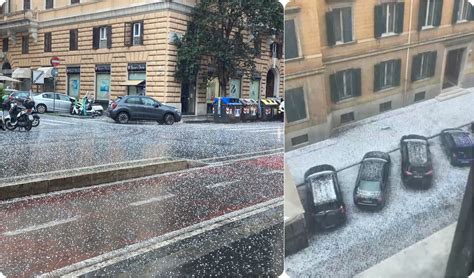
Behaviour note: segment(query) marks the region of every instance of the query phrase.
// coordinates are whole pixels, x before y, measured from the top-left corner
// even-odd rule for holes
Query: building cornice
[[[39,28],[46,28],[69,25],[86,22],[103,20],[120,17],[131,16],[139,14],[144,14],[158,11],[169,10],[177,12],[183,14],[190,14],[193,8],[193,6],[172,2],[160,2],[156,3],[150,3],[138,6],[127,7],[93,13],[84,14],[58,18],[51,20],[39,21]]]

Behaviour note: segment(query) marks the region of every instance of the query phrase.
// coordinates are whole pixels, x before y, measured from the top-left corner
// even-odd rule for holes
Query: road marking
[[[215,184],[207,185],[206,188],[211,189],[224,186],[230,185],[235,183],[239,181],[237,180],[233,180],[235,181],[229,181],[217,183]]]
[[[134,202],[129,204],[129,206],[139,206],[148,204],[153,202],[157,202],[161,201],[174,197],[174,195],[172,194],[166,194],[166,195],[155,197],[140,201]]]
[[[4,235],[7,236],[13,236],[38,230],[53,227],[59,225],[60,225],[78,220],[81,217],[77,216],[76,216],[74,217],[61,220],[56,220],[52,221],[42,224],[38,225],[34,225],[29,227],[13,231],[5,232]]]

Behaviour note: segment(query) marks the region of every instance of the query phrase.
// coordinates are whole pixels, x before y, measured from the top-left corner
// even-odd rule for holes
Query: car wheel
[[[166,125],[173,125],[175,121],[174,116],[171,114],[166,114],[164,117],[164,121]]]
[[[47,108],[44,104],[40,104],[38,105],[37,106],[37,112],[41,114],[45,113],[46,111],[47,113]]]
[[[129,120],[129,115],[125,112],[120,112],[117,117],[118,122],[122,124],[127,124]]]

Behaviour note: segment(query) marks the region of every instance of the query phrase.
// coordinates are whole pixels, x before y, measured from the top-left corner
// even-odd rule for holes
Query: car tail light
[[[115,102],[114,102],[111,104],[111,108],[114,109],[117,107],[117,103]]]
[[[413,175],[413,173],[407,170],[406,169],[405,174],[409,176]]]
[[[433,170],[431,170],[427,172],[426,171],[425,175],[432,175],[433,174]]]

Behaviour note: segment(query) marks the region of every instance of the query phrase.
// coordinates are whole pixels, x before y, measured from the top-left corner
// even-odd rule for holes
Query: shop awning
[[[17,79],[19,78],[24,79],[31,79],[31,69],[27,68],[16,68],[12,73],[12,78]]]
[[[21,81],[8,77],[9,76],[0,75],[0,81],[4,81],[15,82],[21,82]]]
[[[144,82],[146,81],[144,80],[128,80],[122,85],[129,86],[137,86],[143,83]]]
[[[44,72],[44,78],[53,78],[53,76],[51,72],[52,72],[53,67],[41,67],[36,70]]]

